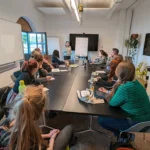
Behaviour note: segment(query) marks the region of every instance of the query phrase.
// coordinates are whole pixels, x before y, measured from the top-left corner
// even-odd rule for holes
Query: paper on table
[[[103,99],[94,99],[96,100],[91,100],[91,104],[101,104],[105,103]]]
[[[53,78],[52,76],[50,80],[55,80],[54,76]]]
[[[67,66],[65,65],[59,65],[59,67],[65,68]]]
[[[52,69],[52,72],[60,72],[60,70],[58,69]]]
[[[82,97],[80,92],[81,91],[77,90],[77,94],[79,99],[84,102],[86,103],[95,104],[102,104],[106,102],[102,99],[97,98],[93,97],[92,97],[89,99],[86,98],[88,97]]]
[[[96,71],[96,73],[107,73],[104,71]]]
[[[80,65],[75,64],[71,64],[73,65],[70,65],[70,67],[75,68],[79,66]]]
[[[67,72],[69,70],[60,70],[60,72]]]

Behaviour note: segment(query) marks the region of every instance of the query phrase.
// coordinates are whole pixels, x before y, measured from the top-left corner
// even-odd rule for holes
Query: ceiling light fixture
[[[71,7],[74,9],[76,17],[78,22],[81,23],[81,19],[80,19],[77,6],[75,0],[71,0]]]

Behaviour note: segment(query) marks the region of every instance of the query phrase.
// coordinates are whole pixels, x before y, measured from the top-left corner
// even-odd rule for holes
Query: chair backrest
[[[19,71],[14,72],[11,76],[11,78],[13,81],[14,82],[15,82],[17,78],[18,78],[21,73],[20,69]]]
[[[17,79],[21,73],[20,69],[19,71],[14,72],[13,74]]]
[[[11,76],[12,82],[13,80],[14,84],[17,78],[12,74]]]
[[[127,129],[124,131],[121,132],[149,132],[150,134],[150,121],[145,121],[147,122],[142,122],[137,124],[133,126],[128,129]]]

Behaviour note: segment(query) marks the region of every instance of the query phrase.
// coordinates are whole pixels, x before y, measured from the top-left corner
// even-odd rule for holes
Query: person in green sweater
[[[108,102],[110,106],[115,107],[119,107],[129,114],[128,119],[123,119],[113,118],[109,117],[99,116],[98,121],[101,126],[106,129],[112,131],[116,135],[117,135],[122,131],[127,129],[136,124],[140,122],[149,121],[150,121],[150,105],[149,98],[144,87],[137,81],[139,80],[135,80],[135,67],[132,63],[128,61],[124,61],[119,64],[117,68],[115,73],[118,79],[117,83],[113,87],[112,91],[108,91],[104,88],[99,88],[99,91],[106,93],[106,98],[105,98]]]

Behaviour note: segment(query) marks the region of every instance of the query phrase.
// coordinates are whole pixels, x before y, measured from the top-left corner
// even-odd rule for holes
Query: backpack
[[[111,143],[110,148],[110,150],[137,150],[132,146],[131,141],[134,141],[135,137],[135,135],[130,133],[124,132],[122,132],[119,137],[116,143]]]
[[[3,87],[5,88],[1,88],[0,91],[0,121],[2,119],[5,113],[5,105],[8,93],[10,92],[11,88],[12,87]]]

